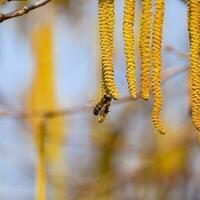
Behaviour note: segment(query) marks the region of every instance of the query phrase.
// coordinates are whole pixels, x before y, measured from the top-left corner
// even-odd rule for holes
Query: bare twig
[[[187,3],[187,0],[181,0],[182,2]]]
[[[172,47],[174,46],[169,45],[168,44],[165,48],[166,51],[170,53],[173,53],[179,57],[184,59],[188,59],[189,58],[188,54],[185,53],[181,51],[176,48]]]
[[[33,10],[43,6],[50,2],[52,0],[40,0],[35,3],[29,4],[28,4],[19,9],[16,10],[9,13],[5,14],[0,13],[0,22],[2,22],[8,19],[13,18],[24,15]]]

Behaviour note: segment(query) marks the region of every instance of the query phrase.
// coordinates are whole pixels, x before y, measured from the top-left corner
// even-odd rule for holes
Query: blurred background
[[[43,200],[42,189],[46,178],[46,192],[48,200],[145,200],[200,200],[200,150],[197,138],[197,132],[191,123],[190,108],[190,89],[187,71],[175,75],[163,84],[164,105],[161,117],[167,131],[167,135],[159,135],[153,126],[151,121],[152,101],[134,100],[129,99],[125,73],[125,66],[122,35],[123,0],[116,0],[115,53],[115,80],[120,92],[121,97],[127,99],[112,105],[109,114],[104,123],[99,124],[92,112],[93,105],[100,99],[100,87],[101,71],[98,35],[98,2],[94,0],[56,0],[43,7],[35,10],[24,16],[8,20],[0,24],[0,75],[0,187],[0,198],[4,200]],[[166,0],[166,7],[163,40],[163,73],[170,72],[179,68],[187,68],[188,61],[187,6],[180,0]],[[137,8],[135,32],[136,41],[135,50],[137,57],[137,67],[139,76],[140,64],[138,49],[140,10],[140,1],[137,1]],[[28,2],[25,1],[2,2],[0,13],[6,13],[22,6]],[[48,111],[65,111],[52,113]],[[43,116],[44,112],[51,116]]]

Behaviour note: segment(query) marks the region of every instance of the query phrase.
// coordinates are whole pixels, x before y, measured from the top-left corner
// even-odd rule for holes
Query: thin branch
[[[181,51],[176,48],[172,47],[174,46],[168,45],[165,47],[165,51],[170,52],[168,53],[173,53],[177,56],[184,59],[188,59],[189,58],[188,54]]]
[[[23,112],[10,112],[5,110],[5,111],[0,112],[0,117],[5,117],[22,118],[26,118],[24,119],[35,117],[44,117],[49,119],[55,117],[62,117],[68,115],[72,115],[81,113],[92,112],[93,106],[94,108],[95,102],[94,104],[88,105],[82,105],[70,108],[62,109],[53,111],[39,112],[41,111],[29,113]],[[187,66],[175,67],[177,68],[170,69],[165,71],[162,76],[162,83],[165,83],[167,80],[172,78],[188,70],[188,64]],[[137,98],[133,100],[130,96],[125,96],[123,97],[118,101],[113,102],[112,105],[113,106],[125,103],[131,101],[135,101],[141,99],[141,97],[139,93],[138,92]]]
[[[13,18],[24,15],[28,13],[33,10],[43,6],[50,2],[52,0],[40,0],[36,2],[37,3],[28,4],[19,9],[16,10],[9,13],[5,14],[0,13],[0,22],[2,22],[11,18]]]
[[[187,0],[180,0],[184,3],[187,3]]]

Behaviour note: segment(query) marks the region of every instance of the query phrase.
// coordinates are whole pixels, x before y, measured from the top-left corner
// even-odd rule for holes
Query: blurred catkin
[[[46,112],[50,110],[56,110],[58,106],[57,106],[55,93],[54,88],[54,80],[53,73],[54,75],[53,56],[53,27],[51,22],[50,22],[37,26],[32,30],[31,37],[32,47],[34,56],[35,64],[35,71],[28,99],[28,108],[29,112]],[[56,118],[48,119],[45,123],[45,128],[43,123],[43,119],[38,117],[36,118],[30,118],[30,125],[32,129],[34,139],[36,143],[36,148],[38,152],[37,176],[36,185],[37,190],[36,197],[37,200],[45,200],[45,187],[45,166],[48,161],[48,164],[53,164],[57,163],[58,157],[63,139],[64,131],[64,122],[62,118]]]

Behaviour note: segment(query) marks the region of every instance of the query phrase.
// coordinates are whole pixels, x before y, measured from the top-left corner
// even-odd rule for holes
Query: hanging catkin
[[[200,0],[188,0],[188,25],[190,44],[190,63],[191,75],[192,95],[192,120],[196,128],[200,131],[200,54],[199,56],[200,48]]]
[[[128,87],[130,95],[134,98],[136,98],[136,75],[135,64],[134,45],[134,27],[135,7],[135,0],[125,0],[124,11],[123,30],[124,46],[126,65],[126,76],[128,84]]]
[[[162,33],[164,17],[165,0],[155,0],[155,10],[153,26],[152,45],[152,64],[153,68],[152,81],[152,87],[154,99],[154,102],[152,114],[152,120],[156,129],[161,133],[164,134],[165,130],[160,121],[160,114],[162,107],[163,99],[162,101],[161,87],[160,82],[161,84],[161,57],[162,37]]]
[[[103,59],[106,55],[106,50],[108,41],[107,37],[108,33],[107,34],[108,29],[107,26],[108,26],[106,21],[107,21],[106,17],[107,13],[107,3],[104,1],[103,0],[99,0],[99,22],[100,40],[100,44],[102,57],[101,66],[102,64],[102,68],[101,75],[102,73],[101,82],[101,88],[102,96],[103,96],[109,93],[109,92],[106,86],[105,80],[103,74],[103,70],[105,63],[103,60]]]
[[[142,9],[141,18],[141,24],[140,33],[139,46],[141,61],[141,95],[143,99],[149,99],[150,93],[150,78],[151,58],[151,34],[152,14],[152,0],[142,0],[141,3],[141,11]]]
[[[102,83],[103,81],[102,87],[103,91],[110,94],[114,100],[120,99],[119,98],[119,94],[114,81],[114,76],[113,55],[113,45],[114,25],[114,0],[99,0],[99,17],[100,37],[100,42],[102,58]]]

